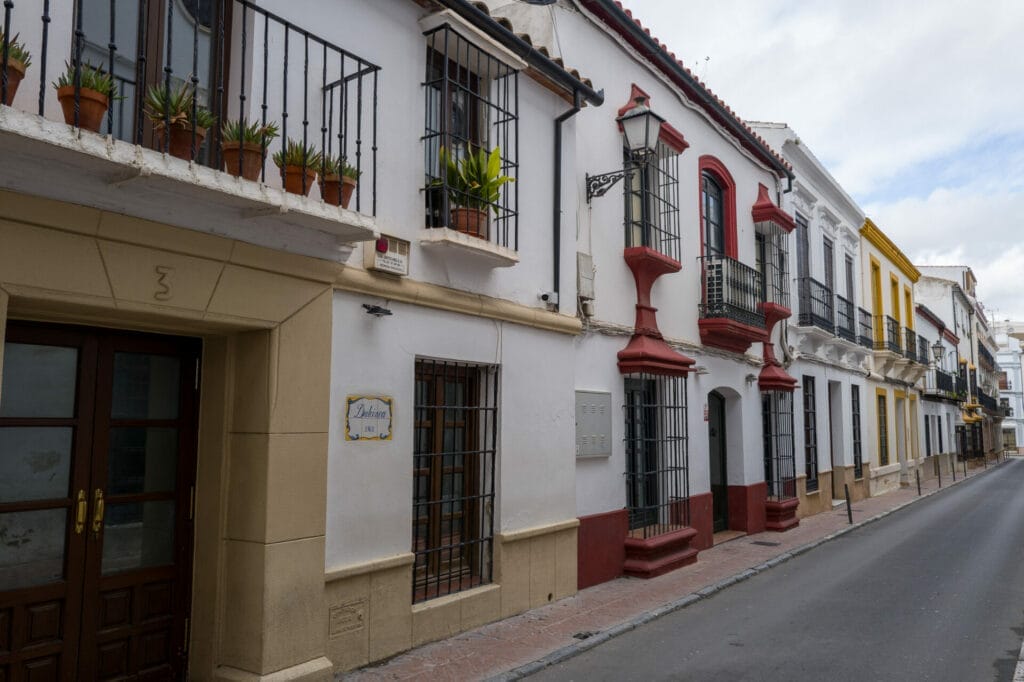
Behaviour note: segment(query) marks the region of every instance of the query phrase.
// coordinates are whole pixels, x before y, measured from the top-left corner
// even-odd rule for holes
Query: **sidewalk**
[[[413,649],[381,664],[369,666],[344,675],[344,680],[398,680],[425,677],[435,680],[515,679],[585,650],[648,621],[706,597],[726,587],[768,569],[856,527],[869,523],[918,500],[916,484],[908,488],[853,503],[853,526],[849,525],[845,506],[801,520],[799,527],[784,533],[769,532],[741,536],[701,552],[695,564],[650,580],[620,578],[582,591],[573,596],[450,638]],[[940,492],[936,478],[921,483],[921,498]],[[948,471],[942,473],[943,490],[963,482],[961,465],[954,485]],[[969,479],[998,467],[992,464],[985,468],[969,470]]]

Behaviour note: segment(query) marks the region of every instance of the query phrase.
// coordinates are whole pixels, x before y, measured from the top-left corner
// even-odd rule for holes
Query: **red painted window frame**
[[[699,223],[701,250],[701,256],[705,255],[705,232],[703,190],[703,176],[705,172],[713,176],[722,190],[723,217],[725,236],[725,248],[726,256],[738,260],[738,248],[736,202],[736,184],[724,163],[712,155],[702,155],[699,159],[698,186]]]

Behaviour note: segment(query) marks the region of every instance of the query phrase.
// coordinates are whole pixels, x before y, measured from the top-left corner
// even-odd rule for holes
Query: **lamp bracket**
[[[619,180],[632,175],[633,169],[625,169],[597,175],[586,174],[586,190],[587,204],[591,203],[592,198],[604,196]]]

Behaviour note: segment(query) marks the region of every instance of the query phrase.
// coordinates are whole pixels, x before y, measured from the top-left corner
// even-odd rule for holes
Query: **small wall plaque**
[[[392,428],[393,398],[385,396],[359,396],[349,395],[346,400],[345,427],[345,439],[349,441],[392,440]]]

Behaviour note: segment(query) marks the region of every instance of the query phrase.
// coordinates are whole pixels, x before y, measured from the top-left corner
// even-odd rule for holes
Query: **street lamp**
[[[634,101],[634,106],[615,119],[622,129],[626,149],[634,159],[644,159],[656,151],[663,118],[652,111],[645,103],[645,97],[639,95]],[[631,169],[624,169],[598,175],[586,175],[587,204],[592,198],[603,196],[617,181],[633,173]]]
[[[940,368],[942,358],[944,350],[943,346],[940,339],[935,342],[931,347],[932,352],[934,357],[937,368]]]

